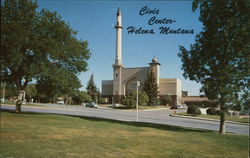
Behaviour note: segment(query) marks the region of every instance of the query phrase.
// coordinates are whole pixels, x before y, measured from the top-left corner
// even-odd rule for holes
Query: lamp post
[[[137,111],[136,120],[138,123],[138,87],[140,86],[140,82],[138,80],[136,83],[137,92],[136,101],[136,109]]]

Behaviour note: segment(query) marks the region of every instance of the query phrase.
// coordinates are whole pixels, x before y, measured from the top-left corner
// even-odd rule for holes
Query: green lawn
[[[215,157],[220,158],[248,158],[248,137],[246,136],[231,134],[221,135],[211,131],[199,130],[163,125],[159,125],[147,123],[125,122],[100,119],[68,116],[47,114],[17,114],[6,112],[1,112],[1,130],[0,157],[27,158],[90,158],[136,158],[134,157],[148,158],[211,158]]]
[[[242,118],[235,116],[226,116],[226,120],[229,121],[231,121],[243,123],[249,123],[249,118]],[[219,121],[220,117],[221,116],[215,115],[206,115],[202,114],[195,117],[205,118],[214,119],[218,119]],[[178,115],[189,116],[193,116],[186,113],[177,113]]]

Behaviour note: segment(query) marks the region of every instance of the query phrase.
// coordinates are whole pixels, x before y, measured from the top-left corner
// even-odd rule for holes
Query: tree
[[[26,98],[28,98],[27,102],[28,100],[30,103],[31,99],[37,98],[38,94],[36,86],[36,84],[29,84],[26,89],[26,93],[25,91],[26,95],[25,93]]]
[[[168,95],[166,96],[161,97],[161,104],[163,105],[172,104],[173,100],[172,100],[171,96]]]
[[[43,8],[40,12],[35,11],[38,7],[37,3],[30,0],[5,0],[1,6],[1,63],[1,79],[11,82],[16,84],[18,91],[25,91],[26,88],[29,82],[33,80],[43,80],[48,76],[52,77],[58,71],[70,72],[73,75],[77,75],[79,72],[87,70],[87,61],[90,56],[90,53],[87,41],[78,40],[76,36],[77,32],[72,29],[69,25],[65,23],[59,15],[55,12],[51,12]],[[21,101],[17,101],[16,108],[16,112],[21,112]],[[24,93],[19,93],[19,99],[23,98],[22,95]]]
[[[145,91],[149,98],[149,105],[151,105],[155,104],[158,96],[159,96],[158,85],[156,79],[156,78],[153,71],[151,70],[147,75],[144,82],[142,87],[143,91]]]
[[[42,96],[43,96],[44,101],[48,102],[49,101],[54,103],[57,97],[61,97],[65,98],[65,101],[68,102],[67,100],[71,100],[71,96],[72,98],[74,94],[81,86],[80,80],[78,78],[75,74],[67,71],[61,70],[54,70],[56,71],[49,70],[53,75],[54,76],[49,75],[45,77],[41,78],[40,77],[37,81],[37,87],[36,85],[39,94]]]
[[[203,30],[196,37],[195,44],[190,45],[190,50],[185,49],[183,46],[180,46],[180,51],[179,56],[183,62],[182,67],[184,71],[184,77],[198,82],[202,84],[202,89],[208,98],[214,100],[214,99],[218,100],[220,108],[220,133],[225,133],[225,113],[227,109],[227,105],[233,102],[249,98],[248,94],[250,68],[249,65],[249,57],[250,51],[249,46],[250,40],[249,21],[250,23],[249,14],[250,5],[248,0],[236,1],[232,0],[216,1],[206,0],[195,0],[193,3],[193,12],[199,8],[200,14],[200,20],[203,24]]]
[[[87,92],[83,91],[76,91],[76,92],[72,99],[73,99],[73,100],[75,104],[88,103],[92,101],[91,97],[89,96]]]
[[[97,88],[94,82],[94,78],[93,73],[90,77],[89,81],[88,81],[86,89],[88,94],[89,94],[93,101],[97,101],[96,100],[98,96],[98,93]]]
[[[139,105],[145,105],[143,106],[148,105],[149,101],[149,98],[146,92],[144,91],[139,91],[138,98],[139,99],[138,102]]]
[[[7,99],[7,100],[17,95],[17,90],[16,86],[12,83],[1,82],[1,92],[0,97],[2,100],[4,94],[5,99]],[[5,94],[4,92],[5,90]]]

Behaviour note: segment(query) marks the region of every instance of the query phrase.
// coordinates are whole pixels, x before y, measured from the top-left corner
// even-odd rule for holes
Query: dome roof
[[[158,60],[155,56],[152,60],[152,63],[158,63]]]

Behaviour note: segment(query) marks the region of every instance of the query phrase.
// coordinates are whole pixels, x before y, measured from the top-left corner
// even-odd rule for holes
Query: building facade
[[[141,83],[143,83],[145,79],[147,74],[151,71],[153,71],[155,75],[157,82],[159,86],[159,91],[160,97],[167,96],[171,96],[173,100],[173,104],[178,105],[176,104],[181,104],[182,96],[182,84],[180,79],[174,78],[160,78],[160,68],[161,64],[159,63],[157,58],[154,57],[147,67],[138,67],[126,68],[124,64],[123,66],[122,59],[122,16],[120,8],[117,11],[117,23],[115,27],[116,31],[116,54],[115,63],[111,66],[113,66],[113,80],[102,80],[102,98],[108,98],[109,103],[118,103],[124,98],[132,91],[136,91],[136,84],[138,80]],[[138,87],[141,91],[142,86]]]

